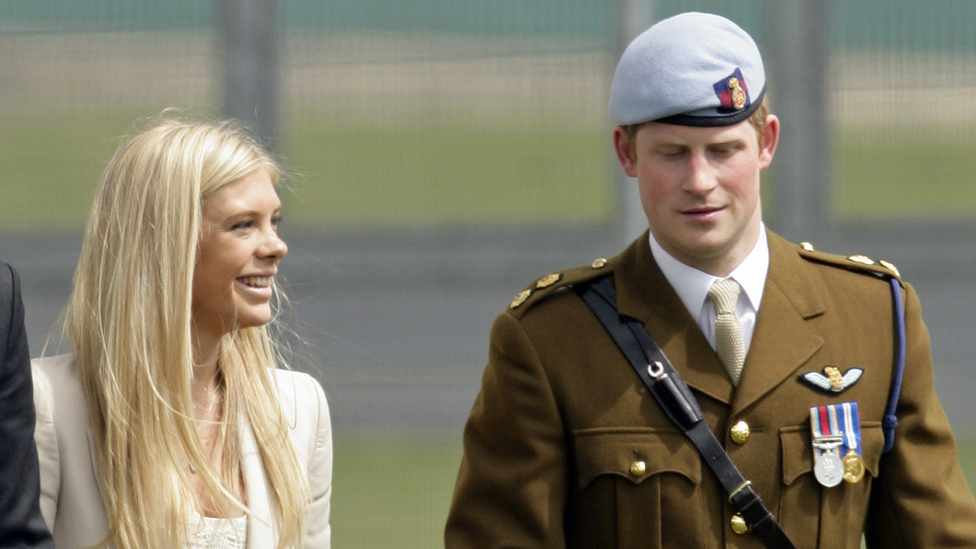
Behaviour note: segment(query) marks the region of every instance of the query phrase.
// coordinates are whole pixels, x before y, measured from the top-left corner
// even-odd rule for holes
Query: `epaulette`
[[[797,246],[800,255],[806,259],[851,270],[867,272],[886,277],[894,277],[901,281],[900,273],[894,264],[882,259],[876,261],[864,255],[860,254],[845,256],[816,251],[810,242],[803,242]]]
[[[562,271],[553,272],[537,279],[516,295],[509,305],[509,309],[521,313],[527,310],[540,301],[570,285],[601,276],[610,272],[608,268],[608,260],[599,257],[590,264],[579,266]]]

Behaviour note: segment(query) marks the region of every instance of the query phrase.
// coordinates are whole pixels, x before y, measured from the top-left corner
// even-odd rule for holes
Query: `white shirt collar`
[[[664,275],[694,319],[699,319],[706,299],[708,290],[714,282],[721,278],[682,263],[665,251],[655,239],[653,233],[649,233],[650,247],[654,258]],[[759,237],[753,249],[742,262],[730,274],[728,278],[733,278],[740,284],[747,299],[747,303],[740,299],[739,305],[748,308],[754,316],[759,309],[769,264],[769,249],[764,224],[761,223]]]

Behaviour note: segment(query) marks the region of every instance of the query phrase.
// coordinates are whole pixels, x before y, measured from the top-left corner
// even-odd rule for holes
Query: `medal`
[[[843,457],[844,471],[843,479],[849,483],[857,483],[863,478],[865,471],[860,445],[861,435],[858,406],[856,402],[847,402],[840,405],[841,409],[840,420],[845,446],[847,450]]]
[[[840,484],[844,477],[845,472],[845,467],[843,461],[832,451],[826,451],[817,459],[814,465],[814,474],[819,483],[828,488],[834,487]]]
[[[857,483],[863,478],[865,470],[862,458],[854,450],[850,450],[843,458],[843,463],[844,469],[843,480],[849,483]]]
[[[810,408],[814,466],[813,470],[816,480],[822,485],[829,488],[837,486],[843,481],[851,483],[859,482],[863,477],[865,470],[860,448],[860,430],[858,409],[855,402],[841,403]]]
[[[813,458],[814,464],[813,470],[816,480],[822,485],[829,488],[837,486],[843,479],[843,463],[834,451],[843,444],[843,437],[836,434],[836,429],[831,425],[828,408],[824,406],[810,408]]]

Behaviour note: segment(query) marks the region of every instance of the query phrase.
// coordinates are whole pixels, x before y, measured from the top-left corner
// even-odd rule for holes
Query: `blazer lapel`
[[[654,260],[650,250],[647,231],[613,261],[615,286],[617,290],[618,311],[622,314],[642,321],[654,339],[688,386],[712,398],[727,404],[731,403],[733,387],[727,373],[705,337]]]
[[[806,324],[808,319],[823,314],[825,306],[821,297],[825,292],[825,282],[804,265],[804,260],[797,254],[792,245],[771,232],[767,232],[770,250],[770,266],[750,350],[745,362],[741,379],[735,395],[734,412],[748,407],[790,377],[822,347],[823,338]]]
[[[247,548],[252,549],[274,547],[276,543],[274,536],[274,525],[269,497],[270,489],[253,431],[249,423],[242,414],[239,422],[240,430],[243,470],[247,500],[247,506],[250,511],[248,522]]]

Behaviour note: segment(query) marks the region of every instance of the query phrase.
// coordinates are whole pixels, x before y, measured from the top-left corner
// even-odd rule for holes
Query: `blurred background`
[[[98,177],[122,138],[166,108],[243,118],[281,158],[287,170],[283,232],[291,250],[281,269],[291,301],[296,366],[321,379],[332,405],[336,449],[333,529],[336,547],[434,547],[442,545],[442,529],[460,456],[461,428],[479,387],[492,320],[528,282],[548,272],[616,254],[646,227],[633,182],[622,176],[613,157],[607,108],[609,83],[619,54],[630,39],[656,20],[690,9],[730,16],[754,36],[765,56],[772,104],[782,121],[783,135],[773,168],[764,175],[763,200],[767,225],[789,238],[844,255],[858,253],[893,262],[919,292],[932,338],[938,390],[961,444],[960,453],[971,485],[976,485],[976,420],[972,403],[976,256],[976,3],[951,0],[763,0],[328,0],[3,0],[0,4],[0,256],[21,272],[32,351],[36,357],[69,292],[83,228]]]

